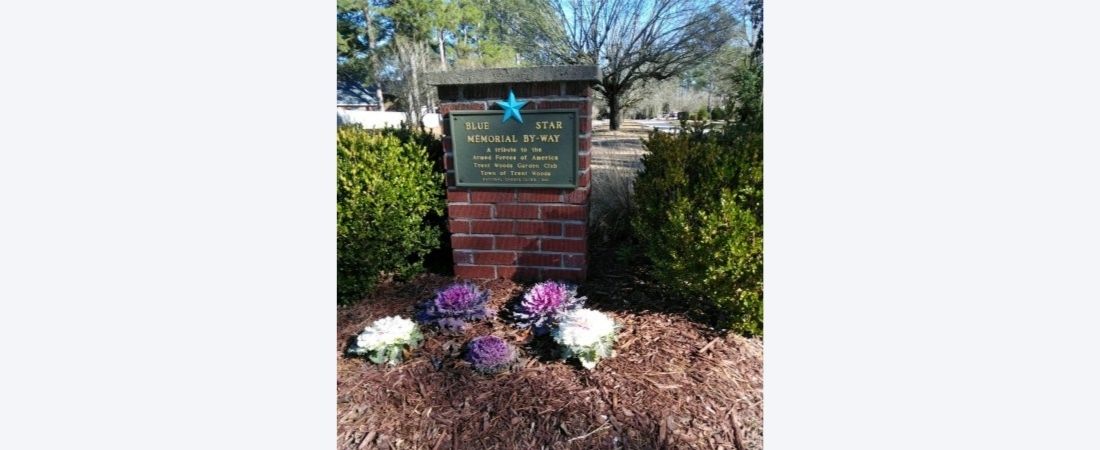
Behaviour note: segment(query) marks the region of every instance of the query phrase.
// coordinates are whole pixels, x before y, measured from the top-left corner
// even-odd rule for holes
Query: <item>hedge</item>
[[[635,233],[643,253],[651,263],[651,272],[656,281],[665,287],[671,298],[712,313],[718,325],[750,335],[763,333],[763,147],[762,116],[759,99],[760,74],[757,69],[751,68],[734,75],[742,88],[734,109],[734,120],[722,128],[705,133],[699,130],[677,134],[652,133],[644,143],[648,153],[643,159],[644,168],[639,174],[634,186],[637,211],[633,221]]]
[[[433,171],[434,161],[429,155],[424,136],[407,130],[380,132],[363,129],[356,125],[339,127],[337,131],[338,181],[337,205],[338,285],[338,300],[343,303],[356,300],[370,292],[384,275],[406,277],[422,271],[424,256],[440,246],[441,229],[436,218],[443,216],[444,195],[442,174]]]

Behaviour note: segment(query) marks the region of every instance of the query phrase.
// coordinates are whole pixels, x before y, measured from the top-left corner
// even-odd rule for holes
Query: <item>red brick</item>
[[[579,144],[579,150],[582,151],[590,151],[591,149],[591,140],[590,136],[585,138],[581,138]]]
[[[447,190],[447,202],[469,202],[468,192],[464,190]]]
[[[546,219],[583,220],[586,218],[586,207],[582,205],[540,205],[541,213],[541,218]]]
[[[440,114],[445,115],[452,111],[471,110],[486,110],[486,103],[482,101],[477,101],[475,102],[466,102],[446,103],[442,103],[439,108],[440,110]]]
[[[495,268],[491,266],[456,265],[454,268],[455,275],[462,278],[473,279],[491,279],[496,277]]]
[[[539,246],[538,238],[515,236],[495,236],[495,248],[499,250],[537,250]]]
[[[469,99],[488,99],[493,101],[502,99],[507,96],[507,88],[502,84],[478,84],[476,85],[467,85],[463,86],[464,96]],[[516,90],[516,97],[526,96],[520,90]]]
[[[474,263],[481,265],[512,265],[516,264],[516,254],[513,252],[476,252],[474,255]]]
[[[539,207],[535,205],[500,204],[499,204],[495,206],[496,212],[496,218],[534,219],[539,218]]]
[[[578,155],[578,170],[582,171],[588,169],[590,161],[590,155],[586,154],[581,154],[583,155]]]
[[[460,249],[492,250],[494,245],[493,238],[494,237],[488,236],[451,235],[452,248]]]
[[[541,101],[543,102],[538,102],[537,109],[574,109],[583,110],[586,102],[582,101]]]
[[[586,241],[582,239],[543,239],[541,246],[543,251],[565,252],[574,253],[586,253]]]
[[[583,172],[578,181],[578,187],[586,187],[589,185],[590,179],[590,171],[587,170]]]
[[[563,200],[565,203],[576,204],[586,204],[590,190],[587,188],[579,188],[572,191],[567,191],[563,196]]]
[[[541,280],[541,275],[539,268],[509,266],[497,266],[497,277],[514,280]]]
[[[554,190],[532,189],[527,190],[518,190],[518,202],[541,203],[560,202],[560,191]]]
[[[488,205],[471,205],[451,204],[448,208],[450,217],[455,218],[491,218],[491,207]]]
[[[564,224],[564,237],[586,237],[586,226],[583,224]]]
[[[591,122],[588,120],[580,120],[579,127],[579,133],[582,134],[588,133],[591,129]]]
[[[586,268],[586,256],[583,254],[576,254],[574,255],[564,255],[564,267],[569,268]]]
[[[562,255],[549,253],[520,253],[518,256],[518,264],[524,266],[538,266],[561,267],[562,259]]]
[[[590,88],[588,82],[582,81],[571,81],[566,84],[566,95],[582,96],[587,97],[591,96],[589,92]]]
[[[560,82],[556,81],[550,82],[522,83],[513,84],[512,88],[517,98],[524,97],[536,97],[559,96],[561,92]]]
[[[586,271],[582,270],[560,269],[542,269],[541,274],[543,279],[554,280],[577,281],[583,281],[586,277]]]
[[[448,187],[452,187],[456,186],[455,176],[454,172],[448,172],[446,175],[446,179],[447,185]]]
[[[449,220],[449,231],[452,233],[470,233],[470,222],[465,220]]]
[[[507,220],[475,220],[470,222],[470,232],[474,234],[513,234],[514,226],[515,221]]]
[[[440,99],[445,100],[452,100],[461,98],[461,86],[439,86],[437,92]]]
[[[562,227],[560,222],[524,222],[520,221],[516,222],[515,233],[523,235],[533,235],[556,236],[561,236]]]
[[[444,158],[444,169],[447,170],[455,170],[453,154],[446,154]]]
[[[514,201],[515,196],[514,191],[509,189],[510,190],[471,190],[470,193],[471,201],[477,203],[485,203],[510,202]]]
[[[454,250],[453,255],[454,264],[458,265],[467,264],[473,264],[473,253],[468,251]]]

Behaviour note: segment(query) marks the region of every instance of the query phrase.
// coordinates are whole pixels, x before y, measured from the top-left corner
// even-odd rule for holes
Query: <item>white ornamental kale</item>
[[[366,355],[375,364],[387,363],[391,365],[395,365],[403,360],[404,350],[416,348],[421,344],[423,337],[417,325],[411,320],[396,316],[392,316],[376,320],[364,329],[362,333],[357,336],[356,347],[349,349],[349,354]]]
[[[578,309],[564,313],[553,333],[554,340],[562,346],[564,358],[576,357],[586,369],[594,369],[600,359],[614,356],[613,346],[616,339],[619,326],[607,315],[599,311],[588,309]]]

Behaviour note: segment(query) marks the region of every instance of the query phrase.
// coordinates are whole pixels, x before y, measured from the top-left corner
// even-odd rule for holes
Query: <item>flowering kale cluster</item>
[[[582,366],[590,370],[595,368],[596,364],[602,359],[614,356],[614,345],[619,327],[610,316],[599,311],[588,309],[576,309],[565,314],[561,317],[558,326],[553,333],[554,340],[562,347],[564,358],[577,357]]]
[[[515,362],[517,354],[514,348],[502,339],[492,335],[474,338],[468,345],[466,358],[473,366],[477,370],[484,373],[494,373],[508,368]]]
[[[455,283],[437,292],[435,297],[425,302],[417,316],[417,320],[423,323],[433,323],[442,329],[450,331],[460,331],[466,328],[466,321],[479,320],[488,318],[491,314],[487,306],[490,292],[481,290],[471,283]]]
[[[570,285],[553,281],[548,281],[535,284],[525,295],[514,314],[520,327],[532,327],[536,335],[543,335],[548,333],[553,325],[559,320],[560,316],[574,309],[582,307],[586,297],[576,297],[576,287]]]
[[[423,340],[423,336],[415,323],[397,315],[376,320],[369,325],[357,337],[355,346],[347,350],[349,354],[367,356],[373,363],[395,365],[401,362],[406,351],[419,347]]]

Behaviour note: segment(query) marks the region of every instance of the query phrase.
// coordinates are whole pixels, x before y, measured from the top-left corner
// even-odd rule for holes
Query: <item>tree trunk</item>
[[[366,26],[366,31],[370,53],[372,68],[375,72],[374,81],[376,88],[376,95],[380,111],[386,111],[384,101],[383,92],[381,88],[380,78],[378,75],[381,71],[378,59],[378,50],[376,47],[376,38],[374,30],[372,26],[372,20],[370,12],[370,3],[368,0],[364,5],[363,13]]]
[[[440,64],[442,71],[447,71],[447,65],[445,56],[445,52],[443,38],[443,32],[441,28],[438,33],[438,49],[440,57]]]
[[[614,131],[619,129],[620,125],[620,114],[619,93],[614,91],[607,91],[607,98],[609,109],[609,129]]]
[[[409,125],[415,127],[419,122],[421,113],[420,108],[422,103],[421,101],[420,88],[418,78],[417,56],[414,51],[412,59],[411,72],[411,82],[410,91],[413,96],[413,105],[410,105],[411,118],[413,122]]]

